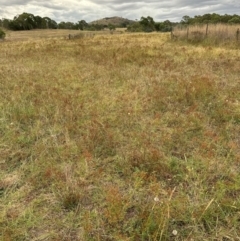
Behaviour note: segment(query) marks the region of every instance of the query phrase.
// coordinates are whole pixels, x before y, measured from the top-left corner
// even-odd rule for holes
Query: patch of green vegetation
[[[6,35],[6,34],[0,27],[0,39],[4,39]]]

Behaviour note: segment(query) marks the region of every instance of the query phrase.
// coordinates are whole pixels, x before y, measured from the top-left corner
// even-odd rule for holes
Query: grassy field
[[[113,32],[107,30],[105,31],[85,31],[73,30],[57,29],[55,30],[42,30],[22,31],[13,31],[5,30],[6,34],[6,40],[9,41],[19,41],[34,40],[38,40],[40,39],[44,40],[49,39],[57,39],[55,40],[64,39],[69,39],[69,34],[73,36],[88,37],[92,37],[95,35],[106,35],[113,34],[111,33]],[[120,34],[126,31],[126,28],[117,28],[113,33],[114,34]]]
[[[231,241],[240,240],[240,49],[195,46],[170,41],[170,34],[140,34],[98,35],[71,40],[61,37],[68,35],[55,36],[52,31],[42,33],[38,39],[36,31],[9,33],[6,41],[0,42],[0,241],[40,241],[44,240],[59,241],[145,241],[198,240]],[[18,38],[19,34],[26,34],[24,38]]]

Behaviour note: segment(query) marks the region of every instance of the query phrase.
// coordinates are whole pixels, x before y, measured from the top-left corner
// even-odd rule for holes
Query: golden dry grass
[[[200,24],[198,25],[180,26],[176,26],[173,31],[174,36],[173,34],[174,39],[185,40],[187,40],[194,43],[202,42],[205,44],[210,44],[214,45],[219,44],[225,44],[229,45],[231,43],[238,46],[240,45],[240,35],[239,28],[240,30],[240,25],[218,24]]]
[[[67,39],[69,38],[69,34],[73,36],[76,35],[74,36],[80,35],[84,37],[92,37],[96,35],[97,35],[120,34],[126,30],[127,29],[121,28],[117,28],[115,32],[107,31],[86,31],[62,29],[50,30],[52,29],[46,30],[41,30],[21,31],[13,31],[5,30],[6,34],[6,38],[4,38],[8,41],[17,41],[36,40],[49,38],[52,39]]]
[[[193,46],[169,42],[169,34],[143,34],[97,35],[93,38],[85,38],[74,40],[68,40],[58,37],[42,39],[34,38],[35,33],[33,37],[29,35],[24,41],[7,41],[0,43],[0,229],[0,240],[67,240],[135,240],[239,240],[240,226],[240,138],[240,54],[238,50],[223,48]]]

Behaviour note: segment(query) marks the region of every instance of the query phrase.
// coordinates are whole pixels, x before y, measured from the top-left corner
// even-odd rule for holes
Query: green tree
[[[74,23],[70,22],[66,22],[65,24],[65,28],[68,29],[74,29]]]
[[[232,16],[227,14],[223,15],[221,17],[221,22],[224,23],[228,23],[229,20],[231,20]]]
[[[58,24],[58,29],[65,29],[66,27],[66,23],[63,21]]]
[[[44,17],[43,19],[44,19],[46,26],[47,29],[57,29],[58,25],[56,22],[48,17]]]
[[[9,29],[9,24],[11,20],[3,18],[3,19],[0,20],[0,25],[2,28]]]
[[[228,23],[232,24],[235,23],[239,23],[239,20],[240,16],[236,15],[237,14],[231,15],[226,14],[224,15],[220,15],[215,13],[209,14],[211,13],[208,13],[201,16],[202,15],[197,15],[192,18],[186,15],[182,17],[181,23],[184,24],[194,24],[211,23],[215,24],[218,23]]]
[[[165,22],[161,22],[155,23],[155,27],[156,31],[165,32],[169,32],[173,29],[172,28],[173,23],[168,20],[163,21]]]
[[[192,24],[201,23],[202,23],[202,16],[201,15],[198,15],[194,16],[194,17],[191,22]]]
[[[9,21],[8,25],[9,27],[9,29],[16,30],[23,30],[40,29],[45,29],[49,28],[52,29],[56,29],[57,27],[57,23],[53,20],[47,17],[42,18],[39,16],[34,16],[33,14],[27,13],[22,13],[22,14],[15,16],[13,20]]]
[[[15,16],[13,21],[14,21],[16,26],[18,26],[18,29],[21,30],[29,30],[33,29],[37,27],[37,23],[36,22],[33,14],[27,13],[26,14],[25,12],[17,16]]]
[[[39,16],[34,16],[35,22],[35,27],[38,29],[45,29],[46,27],[46,26],[45,22],[43,18]]]
[[[184,24],[190,24],[191,21],[191,17],[187,15],[186,15],[182,17],[181,23]]]
[[[100,24],[91,24],[90,27],[90,29],[94,31],[94,30],[98,31],[99,30],[103,30],[104,28],[104,26]]]
[[[78,21],[78,23],[76,25],[77,29],[84,30],[88,28],[89,27],[88,23],[84,20],[82,20]]]
[[[139,22],[135,22],[131,24],[127,27],[127,31],[130,32],[142,32],[143,30],[142,26]]]
[[[112,24],[108,24],[108,27],[111,31],[116,29],[116,27]]]
[[[232,18],[228,21],[228,23],[233,24],[239,24],[240,22],[240,17],[238,16],[236,16]]]
[[[70,22],[61,22],[58,24],[58,28],[61,29],[77,29],[76,25],[74,23]]]
[[[129,25],[128,21],[125,21],[121,23],[119,27],[124,28],[125,28]]]
[[[149,17],[141,17],[140,21],[139,22],[142,27],[143,31],[148,32],[156,31],[155,30],[155,23],[152,17],[148,16]]]
[[[205,23],[210,23],[211,21],[212,15],[210,14],[204,14],[202,17],[202,22]]]
[[[219,23],[221,18],[221,16],[219,14],[213,13],[211,18],[211,22],[214,23]]]

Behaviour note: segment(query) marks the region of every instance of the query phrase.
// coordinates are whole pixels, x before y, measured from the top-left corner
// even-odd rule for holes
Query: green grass
[[[196,46],[171,42],[167,34],[146,34],[97,35],[92,38],[87,37],[75,40],[57,39],[32,39],[25,41],[5,41],[0,44],[0,211],[0,240],[55,240],[87,240],[137,240],[239,240],[240,226],[240,110],[239,51],[234,49]]]

